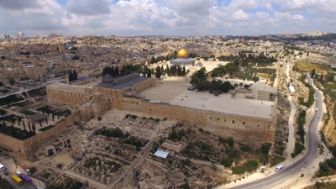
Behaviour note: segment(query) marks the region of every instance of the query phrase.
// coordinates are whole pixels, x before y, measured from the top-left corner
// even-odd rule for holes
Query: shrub
[[[233,159],[229,157],[228,158],[224,158],[221,160],[221,164],[226,167],[231,167],[232,163],[233,163]]]
[[[250,160],[248,161],[242,165],[241,166],[233,167],[232,170],[234,174],[244,174],[246,172],[250,172],[256,169],[257,169],[258,165],[258,162],[255,160]]]
[[[175,131],[175,129],[173,129],[168,138],[173,141],[178,141],[182,140],[182,138],[186,135],[186,131],[182,129],[183,130]]]
[[[295,157],[299,154],[305,149],[304,145],[298,142],[296,142],[295,145],[294,152],[290,155],[293,157]]]
[[[267,155],[268,154],[270,149],[272,145],[273,144],[268,143],[264,143],[263,145],[262,143],[261,149],[262,153]]]

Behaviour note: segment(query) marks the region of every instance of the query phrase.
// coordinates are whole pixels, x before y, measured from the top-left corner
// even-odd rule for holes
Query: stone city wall
[[[57,123],[56,126],[29,138],[24,140],[17,139],[13,137],[0,133],[0,146],[10,151],[17,157],[29,159],[31,156],[32,158],[32,153],[36,151],[39,147],[50,142],[50,141],[63,133],[66,133],[73,126],[75,121],[77,121],[81,120],[80,113],[78,112],[74,112],[63,120]]]
[[[47,90],[48,96],[48,102],[52,103],[72,105],[71,99],[80,98],[76,101],[72,103],[76,106],[83,105],[79,107],[81,120],[87,120],[101,115],[105,112],[113,108],[139,112],[154,116],[163,117],[201,126],[203,126],[203,129],[224,137],[232,137],[241,142],[250,144],[259,145],[266,142],[274,143],[276,119],[267,119],[255,117],[245,116],[205,110],[191,108],[161,103],[153,103],[139,98],[123,96],[124,92],[122,90],[118,90],[107,88],[97,87],[91,90],[84,87],[80,90],[68,91],[68,89],[62,92],[63,88],[58,88],[51,90]],[[156,83],[146,82],[136,85],[140,88],[135,90],[141,90]],[[85,99],[83,95],[85,94],[91,97]],[[57,96],[62,93],[62,96]]]
[[[47,99],[48,103],[53,104],[64,105],[75,106],[83,104],[88,101],[89,101],[93,93],[93,89],[92,89],[77,85],[56,84],[52,84],[54,85],[48,85],[47,88]]]
[[[73,113],[61,121],[56,124],[55,127],[49,129],[36,135],[25,140],[24,141],[25,153],[26,151],[27,158],[40,147],[45,144],[46,144],[52,140],[50,139],[54,139],[58,136],[69,131],[74,124],[75,121],[80,121],[80,113],[78,112],[73,112]]]
[[[157,80],[153,78],[151,78],[141,81],[134,86],[134,89],[136,93],[139,93],[144,90],[155,86],[157,81]]]
[[[0,133],[0,147],[5,149],[9,151],[15,155],[16,157],[21,156],[27,157],[26,156],[26,151],[24,143],[24,141],[7,135]]]
[[[177,120],[191,124],[202,126],[204,130],[207,130],[219,136],[226,137],[232,137],[241,142],[256,145],[260,145],[265,142],[274,143],[275,133],[275,119],[265,119],[261,118],[237,115],[218,112],[206,110],[196,109],[162,103],[153,103],[140,99],[128,97],[122,97],[122,109],[132,111],[140,112],[154,116],[157,116]]]

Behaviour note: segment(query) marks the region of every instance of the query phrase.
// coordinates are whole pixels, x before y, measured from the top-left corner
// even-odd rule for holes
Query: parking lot
[[[5,170],[1,170],[0,173],[1,178],[8,180],[11,185],[16,189],[39,189],[44,188],[43,185],[45,185],[41,182],[37,180],[32,178],[33,182],[33,184],[28,184],[26,183],[22,184],[18,184],[10,177],[16,173],[17,168],[21,170],[19,171],[27,175],[27,173],[18,166],[16,166],[14,159],[7,154],[6,152],[2,151],[0,153],[0,163],[4,165],[5,166]]]

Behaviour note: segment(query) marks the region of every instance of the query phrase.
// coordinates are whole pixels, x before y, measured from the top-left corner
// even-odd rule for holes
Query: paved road
[[[314,114],[308,126],[308,131],[306,139],[307,143],[307,148],[306,152],[303,157],[302,157],[291,164],[284,168],[279,172],[275,174],[265,178],[235,187],[230,188],[233,189],[242,189],[240,188],[249,189],[264,189],[262,188],[268,189],[279,185],[292,177],[304,172],[305,168],[309,165],[313,163],[316,156],[318,152],[318,133],[317,131],[319,122],[323,116],[322,105],[323,105],[322,94],[320,91],[315,90],[315,97],[317,110]],[[308,80],[311,85],[313,82],[308,75]]]
[[[3,153],[0,153],[0,160],[2,164],[6,167],[6,171],[0,171],[0,174],[1,178],[8,180],[10,184],[15,188],[13,189],[36,189],[36,186],[32,184],[25,184],[27,183],[20,185],[16,184],[11,178],[11,175],[15,174],[15,166],[13,161],[11,157],[5,153],[1,152]],[[6,172],[9,174],[7,175],[3,174]]]
[[[24,184],[20,185],[15,183],[11,178],[11,174],[7,176],[5,176],[1,171],[1,177],[9,181],[10,183],[14,188],[15,189],[37,189],[35,188],[37,187],[32,184]]]

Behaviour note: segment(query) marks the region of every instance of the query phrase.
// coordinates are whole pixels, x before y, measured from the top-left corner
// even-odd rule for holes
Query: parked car
[[[9,174],[9,173],[6,169],[4,172],[5,177],[6,176],[10,175]]]
[[[283,169],[285,167],[282,165],[278,165],[275,169],[276,173],[277,172]]]
[[[5,171],[6,169],[6,167],[2,164],[0,162],[0,171]]]

